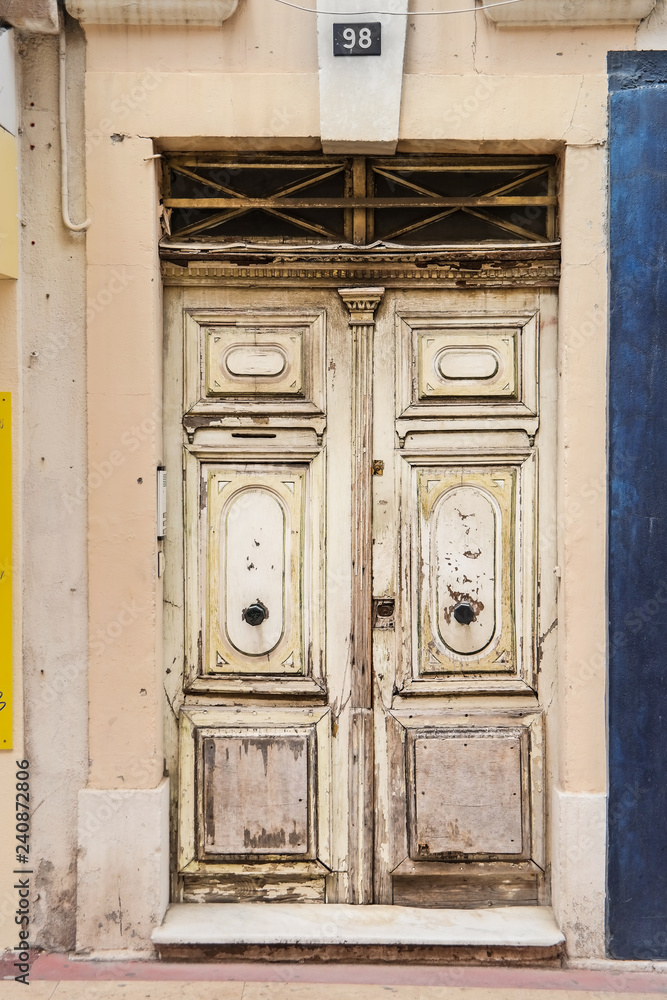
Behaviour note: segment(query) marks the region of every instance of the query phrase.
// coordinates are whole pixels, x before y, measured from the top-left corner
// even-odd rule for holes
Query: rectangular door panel
[[[420,860],[507,855],[517,859],[523,855],[525,834],[522,811],[528,797],[523,792],[523,780],[527,764],[527,746],[522,746],[522,734],[516,731],[479,733],[474,730],[443,729],[411,734],[409,755],[412,814],[409,839],[410,858]]]
[[[205,392],[207,397],[248,396],[263,398],[269,396],[304,397],[304,366],[303,362],[304,344],[309,328],[299,324],[291,328],[286,326],[248,325],[240,327],[223,323],[206,328]]]
[[[534,596],[533,556],[534,458],[530,454],[523,461],[474,464],[447,461],[425,466],[414,459],[401,463],[405,476],[404,558],[410,563],[402,577],[406,582],[411,574],[413,588],[404,589],[403,608],[413,608],[411,644],[404,651],[402,691],[424,691],[424,681],[435,691],[453,680],[469,679],[471,690],[489,678],[501,678],[528,687],[532,679]]]
[[[207,671],[211,673],[286,674],[304,674],[309,623],[304,621],[304,578],[310,578],[311,566],[303,532],[307,470],[302,468],[277,469],[256,467],[239,469],[228,466],[208,473],[207,488],[208,504],[207,599],[208,625]]]
[[[491,309],[483,313],[473,305],[467,313],[455,313],[443,298],[442,312],[401,312],[396,316],[399,366],[397,373],[397,416],[399,420],[445,416],[470,416],[530,418],[538,415],[537,369],[538,363],[539,315],[535,310],[502,313]]]
[[[266,460],[248,450],[235,461],[223,462],[199,459],[193,453],[188,462],[188,504],[199,511],[199,529],[187,536],[186,572],[201,594],[201,601],[190,608],[190,687],[194,690],[265,690],[273,682],[276,695],[289,680],[292,692],[322,693],[325,602],[326,555],[322,543],[325,511],[322,477],[325,452],[321,449],[312,460],[294,461]],[[276,435],[276,451],[283,450]]]
[[[328,709],[231,709],[195,707],[181,711],[181,758],[180,795],[182,806],[179,864],[188,899],[225,899],[233,895],[248,899],[272,898],[323,901],[330,866],[331,842],[329,792],[331,777],[330,715]]]
[[[202,818],[201,857],[289,855],[297,857],[312,857],[315,849],[312,799],[309,779],[313,772],[313,733],[283,732],[279,734],[229,732],[201,739],[202,773]]]
[[[326,313],[324,309],[299,309],[271,304],[263,308],[216,307],[187,309],[184,314],[185,362],[183,397],[184,425],[191,437],[198,427],[220,426],[222,417],[237,417],[248,414],[281,416],[285,426],[298,426],[300,421],[309,420],[321,436],[325,425],[325,391]]]
[[[400,741],[402,752],[399,765],[406,791],[394,799],[394,814],[390,834],[393,838],[392,899],[407,905],[445,906],[449,905],[520,904],[538,900],[544,893],[543,772],[543,723],[541,713],[492,714],[474,710],[463,714],[450,711],[409,713],[394,710],[390,742]],[[405,802],[405,814],[398,811]]]

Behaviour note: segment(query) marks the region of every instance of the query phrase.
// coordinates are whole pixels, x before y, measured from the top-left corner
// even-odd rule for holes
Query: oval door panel
[[[437,501],[433,513],[430,562],[432,605],[432,619],[437,625],[437,631],[443,644],[455,653],[469,655],[481,652],[492,640],[496,631],[497,584],[496,557],[497,539],[500,528],[496,506],[489,495],[476,487],[463,485],[449,490]]]
[[[460,348],[448,347],[441,351],[435,360],[436,371],[445,379],[452,380],[484,380],[492,378],[498,372],[499,360],[495,352],[488,348]]]
[[[239,652],[255,656],[265,655],[275,648],[283,635],[285,610],[289,605],[288,582],[289,574],[286,570],[290,563],[288,547],[290,535],[287,513],[278,498],[269,489],[242,489],[223,510],[221,528],[221,619],[224,623],[229,641]],[[258,604],[269,612],[257,625],[243,619],[246,609]],[[255,621],[261,614],[248,617]]]
[[[226,354],[223,363],[229,373],[237,377],[270,377],[279,375],[285,370],[287,359],[283,351],[277,346],[264,346],[249,345],[235,347]]]

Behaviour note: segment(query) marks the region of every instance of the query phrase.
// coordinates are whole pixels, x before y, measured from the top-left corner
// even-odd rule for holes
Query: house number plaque
[[[362,23],[357,22],[353,23],[333,23],[333,56],[350,56],[381,55],[381,22]]]

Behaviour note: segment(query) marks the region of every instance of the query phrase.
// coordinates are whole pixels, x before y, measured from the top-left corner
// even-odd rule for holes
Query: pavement
[[[42,954],[32,960],[29,975],[29,993],[25,994],[24,983],[14,981],[11,962],[0,962],[0,999],[24,996],[32,1000],[222,1000],[400,1000],[604,1000],[645,1000],[651,996],[667,997],[667,963],[645,966],[641,971],[630,970],[621,962],[608,962],[598,969],[428,966],[388,964],[368,965],[273,963],[208,963],[194,964],[147,961],[102,962]]]

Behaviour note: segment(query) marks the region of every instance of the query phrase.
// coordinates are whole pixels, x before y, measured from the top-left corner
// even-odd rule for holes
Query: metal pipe
[[[71,232],[81,232],[86,231],[92,220],[88,219],[77,225],[71,221],[69,214],[68,158],[66,111],[66,44],[64,20],[61,14],[61,22],[59,36],[59,113],[61,160],[61,202],[63,223]]]

